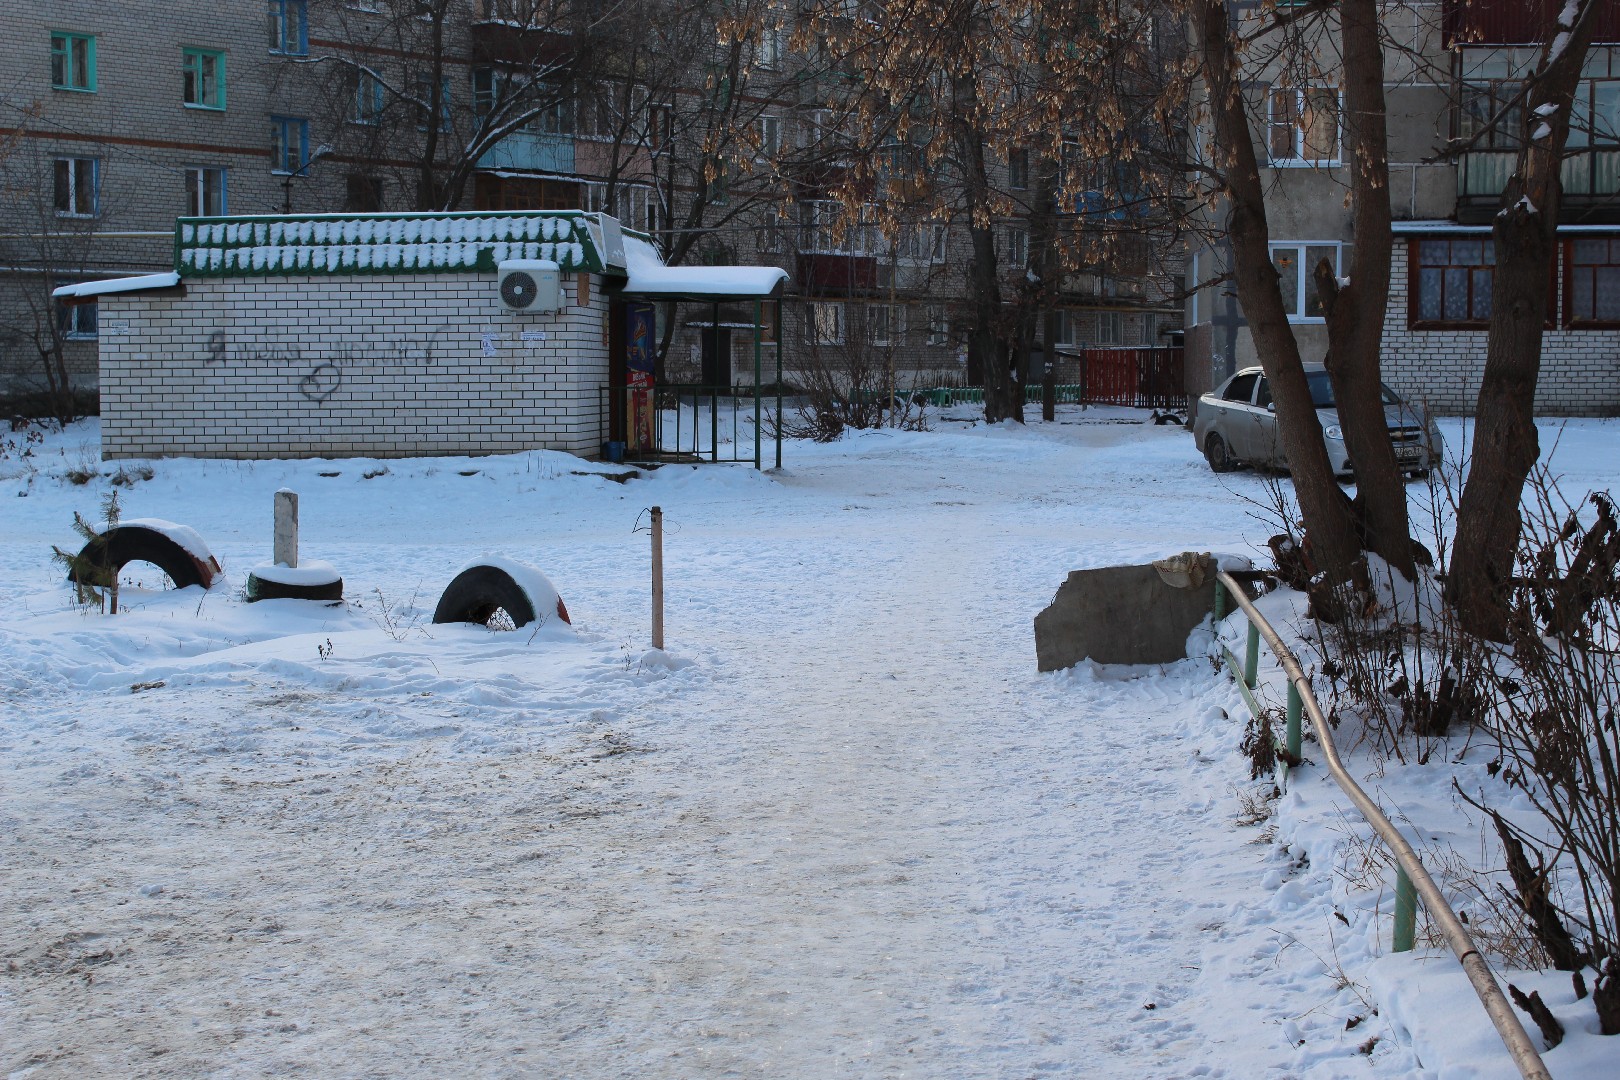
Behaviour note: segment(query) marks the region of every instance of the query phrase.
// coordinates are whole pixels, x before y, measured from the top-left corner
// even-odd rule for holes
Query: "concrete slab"
[[[1203,554],[1165,573],[1152,564],[1121,566],[1071,572],[1048,607],[1033,619],[1039,671],[1062,670],[1086,658],[1104,664],[1140,664],[1167,663],[1185,658],[1188,634],[1213,612],[1215,559]],[[1182,588],[1169,582],[1186,583]]]

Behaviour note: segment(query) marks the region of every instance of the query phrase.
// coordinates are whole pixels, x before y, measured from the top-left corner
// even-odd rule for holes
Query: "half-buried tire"
[[[338,603],[342,601],[344,585],[342,577],[328,562],[307,561],[295,568],[267,564],[254,567],[248,575],[245,590],[245,599],[250,602],[273,599],[294,599]]]
[[[97,567],[115,576],[130,562],[146,562],[155,565],[167,575],[178,589],[198,584],[208,589],[221,571],[220,565],[193,529],[156,519],[120,523],[86,543],[79,555],[80,564]],[[67,580],[78,581],[78,574],[70,572]]]
[[[571,623],[565,604],[547,577],[536,568],[500,557],[487,557],[467,566],[447,586],[436,608],[433,619],[434,624],[455,623],[487,624],[499,609],[505,611],[515,626],[520,627],[538,620],[544,623],[554,617],[564,623]]]

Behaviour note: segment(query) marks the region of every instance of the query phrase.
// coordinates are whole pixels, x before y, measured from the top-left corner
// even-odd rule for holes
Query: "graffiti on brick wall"
[[[224,370],[233,366],[266,365],[284,367],[297,392],[311,403],[324,404],[343,387],[346,371],[381,374],[433,366],[437,352],[440,356],[450,324],[443,324],[424,337],[400,338],[329,350],[298,347],[279,349],[257,349],[234,346],[225,330],[215,330],[208,335],[201,358],[204,368]]]

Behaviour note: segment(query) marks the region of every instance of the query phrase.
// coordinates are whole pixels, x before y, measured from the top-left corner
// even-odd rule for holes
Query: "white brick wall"
[[[396,457],[500,453],[542,448],[594,455],[602,438],[598,389],[607,383],[606,303],[599,278],[591,282],[589,306],[576,306],[575,275],[564,275],[564,308],[556,314],[512,315],[500,306],[494,274],[456,273],[360,276],[189,279],[184,297],[111,294],[102,298],[100,340],[102,451],[105,458],[180,456],[239,458],[350,456]],[[127,322],[128,333],[109,332]]]
[[[1406,244],[1398,238],[1392,263],[1391,290],[1383,334],[1382,370],[1385,382],[1407,399],[1423,402],[1441,414],[1472,415],[1475,409],[1487,350],[1487,331],[1429,331],[1408,329],[1409,276]],[[1552,329],[1544,333],[1541,367],[1536,390],[1535,413],[1544,416],[1620,416],[1620,331]]]

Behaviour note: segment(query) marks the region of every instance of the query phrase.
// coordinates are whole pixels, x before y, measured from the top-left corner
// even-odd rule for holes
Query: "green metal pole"
[[[1251,621],[1248,625],[1247,644],[1244,669],[1244,677],[1246,685],[1252,689],[1257,685],[1257,678],[1259,647],[1259,633],[1257,625]]]
[[[1226,590],[1223,584],[1217,579],[1215,583],[1215,591],[1213,612],[1215,621],[1219,622],[1225,617],[1226,597]]]
[[[762,301],[756,300],[754,306],[754,440],[755,444],[754,463],[757,471],[762,468],[761,397],[762,351],[761,327],[762,309]]]
[[[1416,891],[1404,869],[1398,867],[1395,895],[1394,928],[1393,933],[1393,951],[1398,953],[1412,951],[1415,943]]]
[[[1298,759],[1302,752],[1302,724],[1303,698],[1296,683],[1290,682],[1288,695],[1286,748],[1293,758]]]
[[[783,425],[782,402],[782,353],[784,349],[782,311],[781,299],[776,300],[776,316],[775,320],[776,334],[775,350],[776,360],[776,397],[777,419],[775,437],[775,451],[776,455],[775,466],[778,471],[782,468],[782,431]]]

